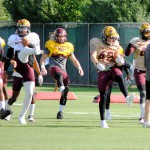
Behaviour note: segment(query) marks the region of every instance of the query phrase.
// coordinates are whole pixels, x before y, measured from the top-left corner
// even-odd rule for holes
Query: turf
[[[58,109],[59,101],[43,101],[37,100],[36,103],[35,115],[36,123],[29,123],[26,125],[20,125],[17,119],[21,110],[22,106],[18,105],[15,105],[12,107],[13,113],[11,121],[0,120],[0,149],[3,150],[135,150],[141,150],[139,149],[148,150],[150,147],[150,143],[148,140],[150,136],[148,128],[144,128],[138,123],[139,111],[139,104],[133,104],[130,108],[125,104],[111,104],[112,121],[108,121],[109,129],[103,129],[99,127],[100,122],[99,117],[98,103],[93,103],[91,102],[94,96],[98,93],[97,88],[91,87],[87,88],[83,87],[71,87],[71,91],[75,93],[79,100],[72,101],[68,101],[66,107],[64,111],[64,120],[57,120],[56,116]],[[40,87],[36,87],[36,91],[52,91],[54,87],[48,86],[44,86]],[[15,104],[22,104],[24,93],[22,88],[22,90],[18,100]],[[120,95],[119,89],[115,88],[114,87],[113,92]],[[136,89],[130,89],[130,91],[137,92]]]

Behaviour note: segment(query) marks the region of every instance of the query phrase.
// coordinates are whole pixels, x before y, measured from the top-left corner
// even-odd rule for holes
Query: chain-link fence
[[[67,68],[67,70],[70,77],[71,83],[72,84],[85,85],[89,86],[90,85],[96,85],[97,83],[97,74],[93,65],[90,59],[90,57],[89,42],[91,38],[96,37],[100,38],[101,36],[101,32],[104,27],[110,25],[115,27],[118,32],[120,36],[120,42],[121,46],[125,49],[127,46],[131,38],[136,37],[134,36],[139,36],[139,29],[140,23],[115,23],[111,24],[99,23],[94,24],[88,23],[48,23],[42,24],[44,23],[40,23],[36,24],[31,24],[31,30],[32,32],[36,32],[40,37],[41,43],[41,49],[44,49],[44,45],[45,43],[49,38],[49,33],[54,31],[56,28],[61,27],[65,28],[68,34],[68,41],[72,43],[74,45],[75,51],[75,55],[81,64],[83,68],[85,75],[82,77],[79,76],[78,71],[68,59]],[[6,43],[8,38],[11,34],[15,33],[16,27],[14,23],[12,22],[1,22],[0,25],[0,36],[5,39]],[[54,82],[48,74],[45,78],[44,76],[44,82],[47,83],[52,83]],[[132,62],[133,56],[132,54],[130,57],[125,58],[131,62]],[[7,49],[8,47],[6,44],[5,49],[5,53],[7,53]],[[36,57],[37,58],[39,62],[41,56]],[[9,68],[10,72],[11,71],[13,69]]]

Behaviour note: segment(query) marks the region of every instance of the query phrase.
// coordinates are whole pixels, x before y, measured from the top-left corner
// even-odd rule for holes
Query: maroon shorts
[[[50,69],[50,75],[52,78],[56,80],[55,77],[57,74],[61,74],[63,77],[63,82],[66,87],[70,82],[69,76],[68,76],[67,72],[60,69],[60,68],[56,66],[51,68]],[[58,86],[60,86],[59,84]]]
[[[32,67],[27,63],[23,63],[18,59],[16,59],[17,64],[17,68],[16,66],[15,71],[16,71],[22,75],[23,77],[23,82],[32,81],[36,82],[35,81],[35,76],[33,67]]]
[[[108,85],[109,87],[115,79],[116,76],[118,75],[122,75],[122,71],[118,68],[116,68],[112,67],[111,70],[107,71],[102,71],[98,72],[98,87],[99,91],[103,91],[108,89]]]
[[[146,71],[143,71],[135,69],[134,72],[134,74],[136,85],[145,85]]]

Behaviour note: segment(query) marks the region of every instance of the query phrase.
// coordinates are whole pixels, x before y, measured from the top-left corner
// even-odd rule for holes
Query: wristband
[[[45,68],[45,65],[43,64],[42,63],[41,68]]]
[[[78,70],[82,69],[81,68],[81,66],[77,67]]]

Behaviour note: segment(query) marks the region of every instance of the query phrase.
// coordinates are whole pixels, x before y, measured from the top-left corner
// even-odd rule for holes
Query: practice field
[[[9,122],[0,119],[0,149],[3,150],[142,150],[150,150],[150,144],[149,140],[150,136],[150,128],[144,128],[139,124],[138,120],[140,108],[138,103],[134,103],[131,107],[128,107],[126,103],[112,103],[110,107],[111,107],[112,120],[108,121],[109,129],[104,129],[100,128],[100,120],[98,107],[98,103],[92,103],[93,97],[98,94],[97,88],[92,87],[88,88],[82,87],[70,87],[70,91],[75,93],[77,100],[68,101],[66,107],[64,111],[64,120],[57,120],[56,118],[57,110],[58,112],[59,101],[55,100],[37,100],[36,103],[35,116],[36,122],[25,125],[20,125],[18,122],[18,117],[22,107],[22,100],[24,96],[23,89],[20,96],[18,100],[12,108],[13,114]],[[36,87],[36,91],[50,91],[54,90],[52,86],[43,86],[41,87]],[[113,94],[121,94],[118,89],[113,89]],[[134,91],[134,92],[138,92],[134,89],[130,89],[130,93]]]

